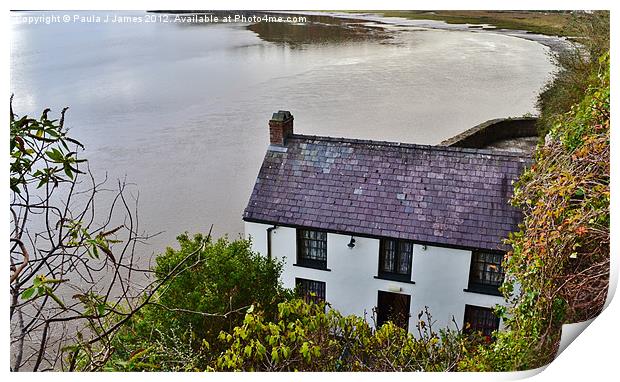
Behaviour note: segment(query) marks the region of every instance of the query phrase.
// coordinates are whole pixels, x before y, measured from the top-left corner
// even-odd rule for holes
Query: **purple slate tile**
[[[425,242],[488,249],[506,248],[501,241],[510,231],[515,230],[522,217],[521,212],[507,204],[513,189],[511,183],[516,180],[529,160],[513,154],[491,154],[486,150],[464,149],[295,135],[288,140],[286,153],[268,151],[260,170],[247,207],[244,212],[244,219],[302,225],[369,235],[398,237]]]

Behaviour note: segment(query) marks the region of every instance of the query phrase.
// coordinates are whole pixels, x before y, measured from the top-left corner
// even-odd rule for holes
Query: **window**
[[[297,265],[321,269],[327,269],[327,233],[323,231],[316,231],[297,229]]]
[[[478,306],[466,305],[465,308],[465,314],[463,328],[464,333],[474,333],[479,332],[489,340],[491,339],[491,333],[494,331],[499,329],[499,318],[494,314],[493,309]]]
[[[376,313],[377,315],[377,327],[381,327],[386,322],[391,321],[396,325],[408,331],[408,325],[410,314],[410,304],[411,296],[403,294],[378,291],[378,300]]]
[[[504,281],[504,273],[502,267],[503,254],[480,252],[473,252],[470,271],[468,290],[484,293],[501,295],[498,289]]]
[[[325,301],[325,282],[318,281],[299,278],[296,278],[295,281],[296,289],[301,298],[302,296],[306,302],[312,302],[316,303]]]
[[[411,269],[413,250],[413,242],[409,241],[392,239],[382,239],[380,243],[379,270],[379,277],[384,278],[403,281],[410,281],[411,275]]]

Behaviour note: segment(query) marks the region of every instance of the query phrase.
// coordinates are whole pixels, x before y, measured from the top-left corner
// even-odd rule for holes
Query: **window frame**
[[[297,293],[304,292],[298,297],[302,297],[307,303],[312,302],[316,304],[320,302],[326,302],[326,282],[322,281],[303,278],[295,277],[295,290]],[[318,287],[318,291],[312,290],[308,288],[308,284],[316,284]],[[317,295],[312,296],[308,293],[313,293],[313,292]]]
[[[498,288],[505,282],[505,272],[502,265],[505,255],[503,252],[501,253],[489,251],[484,251],[478,250],[471,253],[470,267],[468,281],[468,287],[466,291],[501,296],[502,295]],[[498,285],[489,282],[485,282],[485,277],[483,276],[487,273],[491,274],[498,273],[501,275],[501,280]],[[499,263],[492,261],[488,261],[488,255],[501,257]],[[488,265],[496,266],[499,270],[495,272],[487,270]],[[478,272],[482,272],[482,278],[480,278],[476,275]],[[477,269],[477,264],[482,264],[482,269]],[[484,259],[480,260],[480,256],[484,256]]]
[[[490,341],[492,340],[491,332],[499,330],[500,318],[495,315],[493,308],[479,306],[466,304],[465,307],[463,322],[463,333],[468,334],[479,332]],[[482,314],[490,313],[493,317],[493,324],[487,324],[487,320],[490,320],[490,317],[483,317]],[[475,321],[480,322],[481,318],[483,323],[481,327],[472,325],[471,321]],[[477,320],[473,320],[471,316],[477,313]],[[466,327],[469,322],[470,327]]]
[[[297,228],[296,231],[296,264],[294,265],[305,267],[323,270],[328,270],[327,265],[327,257],[328,253],[327,242],[327,238],[328,234],[327,231],[321,230],[311,229]],[[304,244],[305,240],[318,241],[323,241],[323,240],[307,238],[303,236],[304,232],[313,232],[323,234],[325,235],[324,244],[324,260],[313,259],[304,257],[303,256],[305,249]]]
[[[412,269],[414,249],[414,241],[409,240],[390,238],[381,238],[379,246],[378,278],[404,282],[411,282]],[[411,252],[409,256],[408,267],[407,273],[403,273],[387,271],[384,270],[385,255],[386,255],[385,249],[387,241],[395,241],[395,253],[394,266],[396,270],[402,256],[402,252],[400,251],[401,243],[408,243],[411,247]]]

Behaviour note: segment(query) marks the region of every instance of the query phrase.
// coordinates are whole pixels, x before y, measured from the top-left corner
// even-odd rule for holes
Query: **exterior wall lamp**
[[[355,246],[356,239],[355,241],[354,237],[351,237],[350,242],[346,245],[350,248],[348,249],[353,249]]]

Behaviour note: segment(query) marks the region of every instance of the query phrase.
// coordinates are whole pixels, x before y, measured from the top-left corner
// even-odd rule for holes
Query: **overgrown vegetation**
[[[598,11],[591,14],[581,14],[573,15],[566,27],[573,42],[573,48],[555,53],[554,58],[558,67],[558,72],[550,82],[546,84],[538,99],[538,107],[540,114],[538,123],[539,135],[543,138],[552,128],[558,115],[569,112],[571,108],[582,100],[588,88],[591,84],[591,77],[598,69],[598,58],[609,51],[609,11]]]
[[[177,237],[181,249],[169,248],[156,259],[155,273],[157,281],[162,282],[163,286],[143,308],[127,322],[109,346],[115,350],[104,369],[111,370],[193,371],[206,369],[215,357],[225,349],[218,338],[221,331],[230,331],[242,323],[247,310],[252,306],[261,307],[266,317],[274,317],[277,304],[292,294],[280,286],[281,264],[266,258],[250,250],[250,242],[246,240],[229,241],[223,238],[213,242],[208,236],[196,235],[191,239],[186,233]],[[167,277],[183,260],[187,266],[172,279]]]
[[[293,292],[282,288],[279,282],[281,264],[251,251],[247,240],[228,241],[224,239],[213,242],[207,237],[181,235],[178,239],[181,246],[179,250],[169,249],[157,258],[156,274],[162,287],[139,312],[126,322],[110,342],[94,347],[81,348],[80,352],[70,360],[80,370],[93,365],[92,354],[110,353],[100,364],[98,370],[119,371],[200,371],[204,370],[289,371],[453,371],[468,352],[484,341],[483,336],[465,335],[457,330],[435,330],[430,312],[420,312],[417,325],[417,337],[389,322],[376,330],[363,318],[351,315],[346,317],[323,303],[315,304],[297,298]],[[185,263],[183,270],[170,277],[171,270],[177,269]],[[111,319],[104,328],[116,325],[118,321]]]
[[[603,308],[607,294],[609,275],[610,238],[609,233],[610,163],[609,54],[605,53],[592,66],[596,69],[590,74],[588,89],[580,102],[574,105],[568,113],[553,115],[553,125],[543,144],[538,147],[532,167],[524,173],[515,188],[514,204],[524,210],[525,217],[521,231],[512,235],[509,241],[513,249],[507,256],[506,268],[509,278],[502,288],[510,293],[517,284],[521,287],[506,318],[509,330],[498,333],[496,341],[492,346],[481,348],[477,355],[463,363],[463,368],[488,371],[497,370],[503,371],[536,368],[552,361],[556,352],[562,324],[595,318]]]
[[[354,315],[345,316],[323,304],[306,303],[299,298],[278,304],[278,316],[273,320],[266,319],[264,312],[251,311],[246,316],[243,324],[229,332],[222,332],[220,338],[230,346],[218,359],[214,366],[216,370],[261,371],[454,371],[460,361],[476,343],[482,341],[482,337],[467,336],[456,330],[434,331],[432,317],[428,310],[419,313],[416,328],[417,337],[389,321],[377,329],[373,329],[365,319]]]
[[[76,327],[98,327],[120,303],[128,297],[133,255],[136,242],[149,237],[138,232],[136,215],[126,194],[126,184],[120,181],[116,190],[103,188],[105,181],[97,181],[89,171],[88,162],[79,155],[84,148],[80,142],[70,137],[64,125],[66,108],[62,110],[58,118],[52,118],[50,109],[45,109],[38,119],[14,113],[11,96],[10,111],[10,280],[11,370],[54,370],[60,367],[61,349],[74,340],[73,333]],[[82,340],[96,344],[112,332],[101,335],[84,332]],[[110,198],[102,203],[100,198],[107,194]]]

